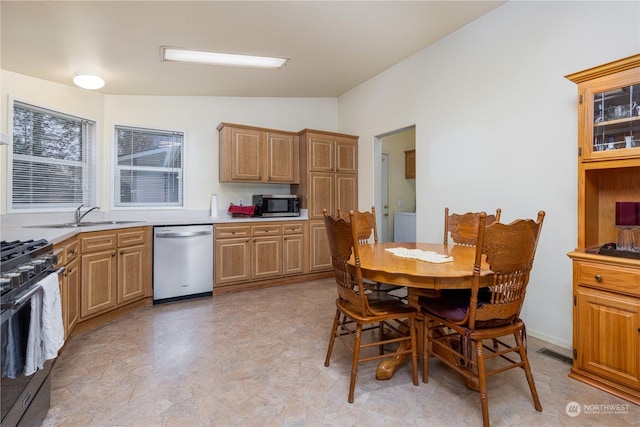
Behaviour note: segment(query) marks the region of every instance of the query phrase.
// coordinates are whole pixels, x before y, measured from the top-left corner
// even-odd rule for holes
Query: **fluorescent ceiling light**
[[[105,81],[98,76],[89,74],[78,73],[74,76],[73,81],[76,85],[82,88],[92,90],[99,89],[105,85]]]
[[[265,68],[280,68],[287,62],[287,58],[264,57],[210,52],[185,50],[172,48],[162,47],[162,59],[165,61],[172,61],[198,63],[229,66]]]

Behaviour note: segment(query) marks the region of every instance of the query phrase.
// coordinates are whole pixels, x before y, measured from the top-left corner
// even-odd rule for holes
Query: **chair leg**
[[[475,341],[477,361],[477,366],[480,397],[482,409],[483,421],[483,427],[489,427],[490,423],[489,422],[488,399],[487,394],[487,384],[484,360],[483,349],[483,345],[481,340]]]
[[[534,406],[537,411],[540,412],[542,411],[542,407],[538,396],[533,377],[530,367],[527,354],[526,349],[523,343],[521,331],[519,331],[513,334],[517,344],[519,348],[519,353],[524,366],[525,373],[534,402]]]
[[[430,335],[430,331],[429,327],[430,323],[426,317],[424,317],[423,324],[422,344],[423,370],[423,383],[428,383],[428,363],[430,355],[431,345]]]
[[[342,313],[338,310],[336,310],[336,314],[334,318],[329,344],[325,361],[324,366],[328,367],[330,363],[330,359],[334,345],[340,318]]]
[[[354,393],[357,374],[359,361],[360,346],[361,344],[362,324],[358,323],[356,327],[355,334],[355,338],[353,350],[352,363],[350,383],[348,402],[353,404],[354,398]]]
[[[384,340],[384,322],[380,321],[382,322],[379,322],[379,340],[380,342]],[[379,354],[382,355],[384,354],[384,345],[381,344],[377,347],[379,347]]]
[[[413,382],[414,386],[418,386],[418,367],[417,344],[417,327],[415,319],[411,318],[409,322],[411,340],[412,356],[412,370]]]

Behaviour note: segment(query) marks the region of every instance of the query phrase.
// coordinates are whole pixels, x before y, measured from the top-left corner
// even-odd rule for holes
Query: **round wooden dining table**
[[[471,288],[472,284],[476,248],[469,246],[426,243],[407,243],[394,242],[359,245],[358,250],[363,278],[378,282],[406,286],[408,290],[408,305],[418,308],[418,298],[422,295],[428,296],[441,289],[458,289]],[[393,248],[418,249],[452,257],[452,262],[436,263],[398,256],[387,250]],[[376,373],[376,379],[388,379],[392,377],[397,367],[407,358],[397,357],[384,360],[379,363]],[[480,274],[481,280],[488,283],[492,274],[488,265],[483,262]],[[355,266],[353,258],[350,263]]]

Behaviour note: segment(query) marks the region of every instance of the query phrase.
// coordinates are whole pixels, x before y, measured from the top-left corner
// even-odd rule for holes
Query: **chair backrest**
[[[472,246],[476,246],[478,234],[478,228],[480,212],[468,212],[464,214],[449,213],[449,209],[447,206],[445,209],[444,234],[443,244],[447,245],[449,240],[449,234],[453,242],[459,245]],[[487,226],[500,221],[501,209],[498,208],[495,215],[486,215],[486,224]]]
[[[337,287],[339,298],[348,301],[359,311],[362,316],[367,316],[380,313],[371,310],[365,292],[360,264],[358,249],[359,244],[357,236],[357,219],[353,211],[349,211],[349,220],[338,216],[334,218],[324,208],[323,212],[325,225]],[[347,263],[353,256],[354,266]]]
[[[468,327],[472,329],[498,326],[509,323],[518,318],[522,307],[545,214],[545,211],[539,211],[536,220],[530,219],[522,219],[516,220],[509,224],[504,224],[496,222],[490,225],[486,225],[487,214],[481,213],[479,218],[478,233],[474,266],[474,278],[470,305],[467,313],[468,319]],[[484,257],[493,273],[488,289],[480,287],[488,285],[481,280],[481,265]]]
[[[371,212],[365,211],[353,211],[356,221],[357,240],[359,244],[364,244],[371,243],[370,240],[373,235],[373,243],[377,243],[378,241],[377,229],[375,211],[375,206],[371,206]],[[338,208],[338,217],[350,221],[350,212],[342,212],[340,208]]]

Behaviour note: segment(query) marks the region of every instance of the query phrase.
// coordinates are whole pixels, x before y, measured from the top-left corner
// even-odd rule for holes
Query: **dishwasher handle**
[[[185,231],[179,232],[173,231],[158,233],[156,233],[155,237],[160,238],[185,238],[198,236],[211,235],[213,231],[207,230],[202,230],[200,231]]]

